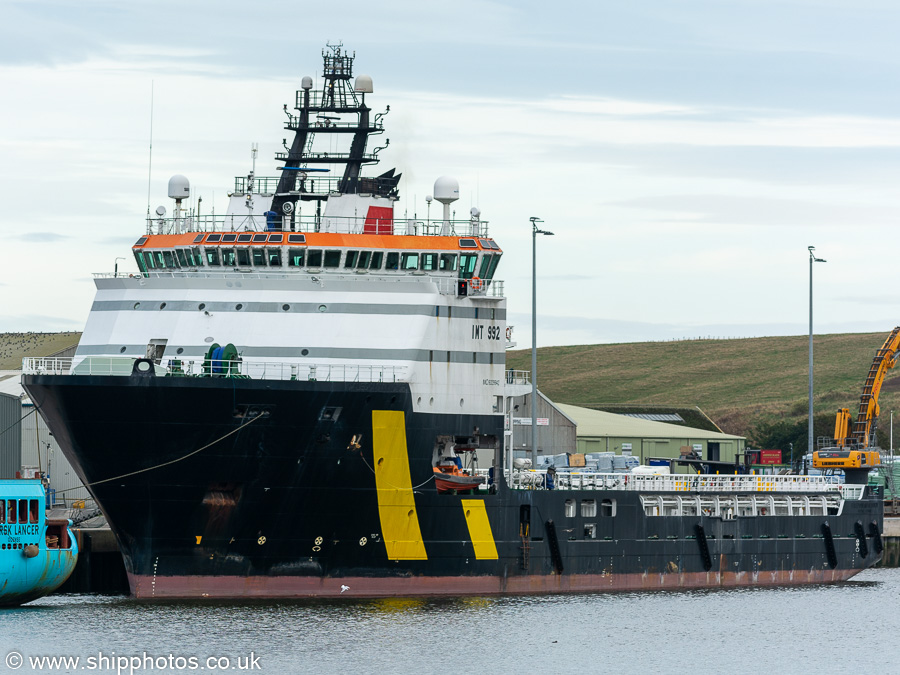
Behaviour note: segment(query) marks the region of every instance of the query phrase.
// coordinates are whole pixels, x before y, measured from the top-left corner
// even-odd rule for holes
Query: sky
[[[572,2],[404,1],[331,3],[138,0],[0,0],[5,18],[0,27],[0,183],[7,206],[0,222],[0,332],[81,330],[93,299],[92,272],[136,271],[129,247],[144,232],[147,207],[165,204],[168,177],[185,174],[204,207],[224,212],[233,178],[250,171],[250,145],[259,143],[258,175],[277,176],[273,154],[282,149],[284,113],[304,75],[321,75],[321,51],[330,40],[356,52],[355,72],[372,75],[375,90],[366,100],[376,113],[389,104],[380,171],[395,167],[404,174],[396,214],[423,217],[435,178],[447,174],[460,180],[459,218],[476,205],[505,254],[496,276],[505,282],[510,322],[520,347],[530,346],[532,215],[555,235],[538,238],[538,346],[808,333],[810,245],[828,262],[814,265],[815,333],[888,331],[900,322],[893,258],[900,216],[900,3],[878,0],[655,0]]]

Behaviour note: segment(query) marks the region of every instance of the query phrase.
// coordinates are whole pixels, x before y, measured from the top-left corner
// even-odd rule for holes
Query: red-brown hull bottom
[[[861,569],[840,569],[836,570],[790,570],[753,573],[741,572],[613,574],[605,575],[534,575],[503,579],[491,576],[475,577],[350,577],[334,578],[312,577],[218,577],[198,576],[158,577],[129,575],[132,596],[141,599],[166,598],[312,598],[335,597],[366,598],[412,596],[514,595],[676,589],[693,589],[816,584],[844,581],[859,573]]]

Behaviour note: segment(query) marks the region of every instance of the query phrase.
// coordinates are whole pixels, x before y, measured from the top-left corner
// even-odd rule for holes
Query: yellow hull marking
[[[461,502],[469,532],[473,544],[476,560],[498,560],[498,554],[485,506],[484,500],[474,499],[462,499]]]
[[[422,537],[411,482],[405,427],[405,416],[403,411],[388,411],[372,410],[373,436],[373,453],[378,505],[383,539],[389,560],[428,560]]]

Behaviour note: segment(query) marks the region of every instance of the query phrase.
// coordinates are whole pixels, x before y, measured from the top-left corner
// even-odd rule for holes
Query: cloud
[[[72,238],[70,236],[61,234],[54,232],[28,232],[23,234],[17,235],[11,238],[21,241],[31,243],[49,243],[67,240]]]

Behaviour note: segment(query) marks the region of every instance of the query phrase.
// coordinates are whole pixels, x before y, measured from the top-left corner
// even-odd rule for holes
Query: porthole
[[[198,310],[202,311],[206,308],[206,304],[204,303],[200,303],[198,306]]]
[[[235,305],[235,310],[239,311],[242,309],[243,305],[240,303],[239,303]]]
[[[434,402],[434,398],[432,396],[429,400],[429,406],[433,406]]]
[[[120,349],[120,353],[125,353],[127,348],[124,346],[123,345]]]
[[[323,304],[318,306],[318,311],[321,312],[326,312],[327,310],[327,306]]]
[[[459,402],[460,407],[464,407],[464,400],[462,397]]]
[[[140,308],[141,304],[140,302],[137,302],[133,304],[133,309],[137,310]]]
[[[282,307],[283,311],[289,311],[290,309],[290,305],[288,304],[283,304]]]
[[[418,397],[417,400],[417,406],[420,406],[422,402],[422,398],[420,397]]]
[[[302,349],[301,351],[301,355],[303,356],[307,356],[309,354],[309,350],[307,349]]]
[[[176,351],[177,354],[180,355],[184,352],[184,348],[179,347]]]
[[[215,339],[211,336],[207,336],[209,337],[204,338],[204,342],[207,343],[212,343],[214,340]]]
[[[159,309],[162,310],[168,305],[166,304],[168,303],[164,302],[160,304]]]

